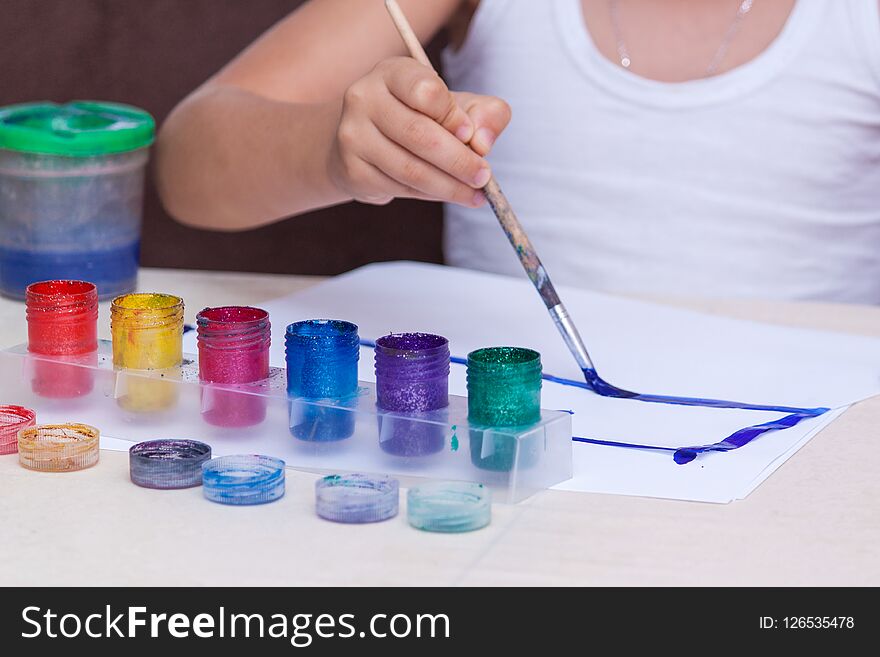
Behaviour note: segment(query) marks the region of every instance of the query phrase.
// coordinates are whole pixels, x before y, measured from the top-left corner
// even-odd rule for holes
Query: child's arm
[[[160,131],[156,160],[159,189],[166,207],[178,220],[194,226],[224,230],[242,230],[313,209],[355,199],[370,203],[385,203],[394,197],[428,198],[474,205],[481,201],[477,190],[488,179],[488,165],[483,158],[510,118],[506,103],[490,97],[450,93],[437,75],[404,55],[404,47],[380,0],[313,0],[287,17],[177,106]],[[438,31],[456,11],[461,0],[399,0],[419,37],[424,40]],[[473,152],[465,143],[473,137]]]

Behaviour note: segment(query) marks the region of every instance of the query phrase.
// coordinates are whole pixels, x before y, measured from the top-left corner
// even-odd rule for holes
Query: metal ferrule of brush
[[[561,302],[548,310],[564,340],[570,351],[574,356],[582,370],[590,369],[591,370],[596,370],[584,344],[567,310]]]

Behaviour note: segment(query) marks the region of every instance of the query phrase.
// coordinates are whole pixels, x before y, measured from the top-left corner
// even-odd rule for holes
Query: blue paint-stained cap
[[[319,517],[336,522],[358,524],[382,521],[397,516],[399,505],[399,483],[396,479],[385,476],[371,476],[360,474],[329,475],[317,481],[315,486],[316,498],[316,512]]]
[[[130,477],[132,482],[139,486],[156,489],[179,489],[202,485],[202,464],[211,458],[211,449],[208,444],[192,440],[162,439],[138,443],[130,448]]]
[[[202,464],[203,489],[205,497],[211,501],[231,505],[255,505],[271,502],[282,497],[285,491],[285,463],[282,459],[261,455],[231,455],[212,459]]]
[[[491,491],[481,484],[469,482],[437,482],[426,484],[410,489],[407,496],[407,505],[408,521],[411,526],[424,531],[454,533],[471,531],[487,526],[491,519]]]

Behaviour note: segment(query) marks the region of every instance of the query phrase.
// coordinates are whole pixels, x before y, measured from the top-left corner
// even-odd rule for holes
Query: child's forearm
[[[339,120],[341,101],[316,104],[297,104],[275,101],[232,86],[210,85],[181,103],[168,118],[159,135],[156,156],[156,174],[160,194],[167,211],[182,223],[206,229],[235,231],[251,228],[313,209],[347,201],[351,198],[335,186],[328,175],[327,160]]]

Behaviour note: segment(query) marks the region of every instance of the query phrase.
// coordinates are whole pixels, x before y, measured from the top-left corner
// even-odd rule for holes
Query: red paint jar
[[[269,349],[271,337],[271,329],[268,313],[262,309],[244,306],[227,306],[205,309],[196,316],[199,357],[199,376],[202,383],[231,385],[252,383],[269,377]],[[264,421],[266,410],[266,400],[263,396],[227,390],[214,386],[202,388],[202,416],[209,423],[217,426],[232,427],[250,426]]]
[[[90,368],[97,364],[97,333],[98,299],[96,286],[90,282],[70,280],[55,280],[33,283],[26,288],[26,313],[28,328],[28,351],[39,356],[50,356],[51,359],[33,358],[32,390],[39,395],[52,398],[67,398],[78,397],[89,393],[93,386],[94,371]]]

